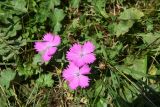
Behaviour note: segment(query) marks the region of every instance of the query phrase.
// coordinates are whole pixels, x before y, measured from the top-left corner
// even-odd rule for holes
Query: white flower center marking
[[[82,57],[86,55],[85,51],[83,51],[83,48],[80,53],[81,58]]]
[[[81,75],[79,70],[77,71],[73,74],[77,77],[79,77]]]

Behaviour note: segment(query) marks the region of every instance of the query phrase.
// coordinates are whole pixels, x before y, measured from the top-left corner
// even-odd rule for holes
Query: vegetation
[[[3,107],[159,107],[160,105],[160,25],[160,0],[1,0],[0,3],[0,106]],[[91,73],[88,75],[90,79],[89,87],[85,88],[78,88],[75,90],[70,89],[67,83],[62,76],[63,71],[69,63],[66,58],[66,53],[74,43],[78,43],[82,44],[87,41],[91,41],[96,47],[94,52],[96,56],[95,62],[90,65],[91,69]],[[44,34],[49,33],[60,35],[61,43],[57,48],[59,48],[50,61],[42,63],[40,54],[37,53],[34,48],[34,43],[41,40]]]

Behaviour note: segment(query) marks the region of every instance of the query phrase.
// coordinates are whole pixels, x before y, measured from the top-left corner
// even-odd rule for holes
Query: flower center
[[[80,73],[77,73],[74,75],[79,76],[80,76]]]
[[[73,74],[77,77],[79,77],[81,75],[79,71],[77,71]]]
[[[86,53],[82,50],[80,53],[80,57],[83,57],[85,54]]]
[[[82,51],[80,54],[80,57],[83,57],[84,55]]]

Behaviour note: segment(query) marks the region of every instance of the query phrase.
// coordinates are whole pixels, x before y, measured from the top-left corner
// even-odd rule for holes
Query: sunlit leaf
[[[127,74],[132,76],[132,77],[136,79],[140,79],[144,77],[146,77],[147,71],[147,56],[145,56],[139,59],[133,59],[129,60],[131,61],[129,65],[126,63],[128,65],[120,65],[116,66],[117,68],[118,69],[123,72]]]
[[[123,35],[128,32],[131,27],[133,26],[134,22],[135,21],[129,20],[125,21],[121,21],[117,24],[115,23],[112,25],[113,33],[114,34],[118,37],[121,35]]]
[[[12,80],[15,78],[16,72],[9,68],[8,69],[1,71],[0,76],[0,85],[4,86],[6,89],[9,88],[10,82]]]
[[[59,32],[62,26],[60,22],[63,20],[65,15],[62,9],[59,9],[55,8],[54,11],[54,13],[51,20],[52,20],[52,26],[54,27],[54,31],[55,33]]]
[[[138,36],[141,36],[143,38],[143,42],[147,44],[150,44],[154,42],[154,44],[157,39],[160,39],[160,33],[158,33],[154,32],[156,33],[139,33]],[[159,41],[160,41],[160,40],[159,40]]]
[[[80,0],[70,0],[70,3],[71,7],[76,8],[78,8],[80,3]]]
[[[106,0],[93,0],[95,10],[99,13],[104,17],[107,18],[109,17],[105,10],[106,2]]]
[[[130,8],[125,10],[120,14],[119,19],[124,20],[128,20],[139,19],[144,16],[143,12],[142,12],[139,10],[135,8]]]
[[[27,12],[26,3],[26,1],[24,0],[13,0],[12,3],[14,5],[14,9],[19,11],[26,12]]]

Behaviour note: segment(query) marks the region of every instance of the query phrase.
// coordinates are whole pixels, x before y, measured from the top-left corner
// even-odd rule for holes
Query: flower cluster
[[[61,40],[59,36],[58,35],[54,35],[50,33],[48,33],[43,36],[43,40],[39,42],[35,42],[34,48],[35,48],[37,52],[39,52],[42,56],[43,61],[46,62],[50,60],[52,57],[54,53],[55,55],[56,49],[57,51],[57,46],[60,44]]]
[[[92,43],[88,41],[89,42],[85,42],[84,45],[78,44],[80,43],[75,43],[70,49],[67,53],[67,60],[69,61],[69,65],[68,66],[63,72],[63,76],[66,81],[68,81],[69,85],[70,88],[74,90],[75,89],[79,86],[82,88],[84,88],[88,86],[89,86],[89,80],[90,80],[86,74],[89,74],[91,69],[89,69],[91,68],[87,65],[93,63],[96,59],[95,54],[93,53],[95,49],[95,47]]]
[[[93,63],[96,59],[95,54],[93,53],[95,49],[95,47],[91,42],[87,41],[82,45],[78,43],[73,44],[73,45],[67,53],[66,56],[69,63],[68,67],[65,69],[64,70],[62,75],[65,80],[69,83],[69,87],[74,90],[75,89],[80,86],[81,88],[85,88],[85,87],[89,86],[89,81],[90,79],[86,75],[90,73],[91,67],[90,69],[89,64]],[[57,46],[60,44],[61,40],[59,36],[58,35],[54,35],[50,33],[48,33],[44,35],[42,41],[35,42],[35,43],[34,47],[36,51],[42,55],[42,58],[44,62],[46,62],[50,60],[57,50]]]

